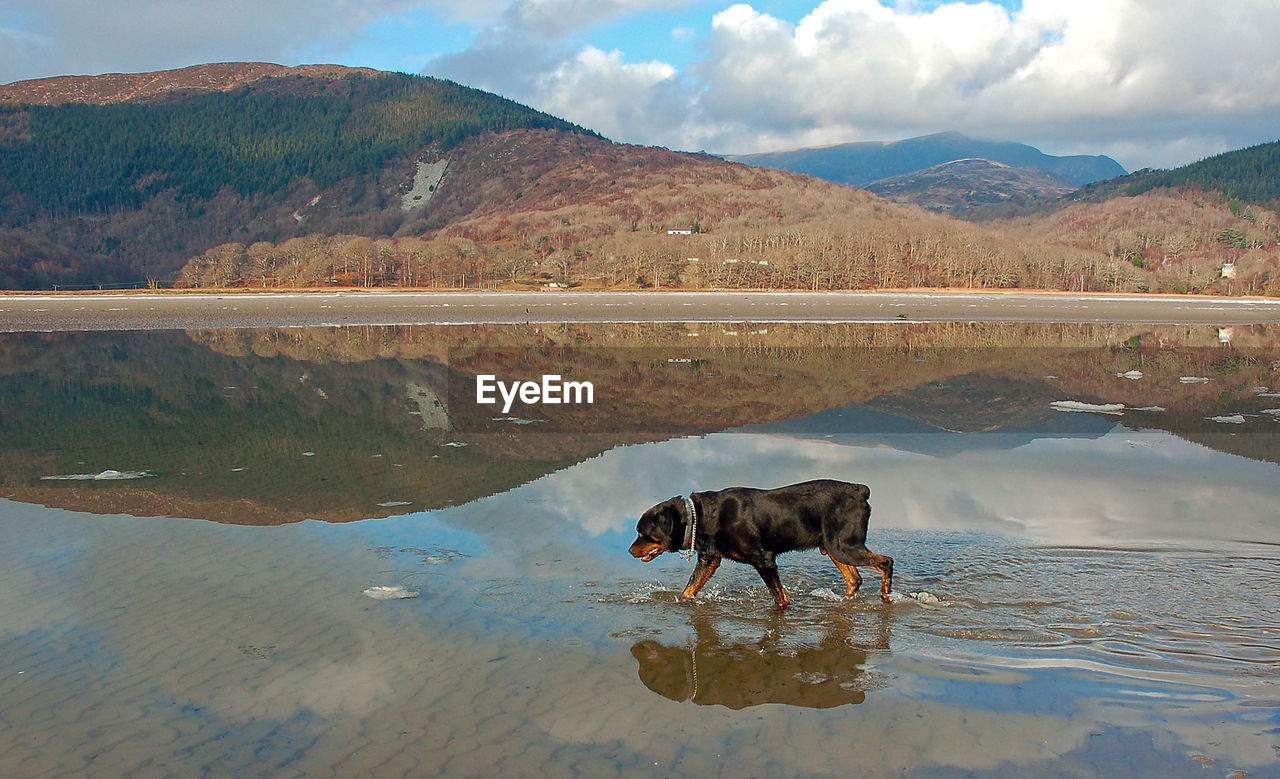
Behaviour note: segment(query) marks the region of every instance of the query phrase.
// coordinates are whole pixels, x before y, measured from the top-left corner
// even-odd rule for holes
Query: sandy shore
[[[0,295],[0,331],[135,330],[433,324],[673,321],[833,322],[964,321],[1107,322],[1226,325],[1280,322],[1280,299],[1191,296],[1083,294],[1043,292],[939,291],[851,292],[399,292],[346,291],[282,293],[228,293],[22,294]]]

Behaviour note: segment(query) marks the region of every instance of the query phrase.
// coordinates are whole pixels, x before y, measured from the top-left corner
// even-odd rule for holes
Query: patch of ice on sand
[[[1208,383],[1210,378],[1205,377],[1183,376],[1179,378],[1180,383],[1185,384],[1191,384]]]
[[[1130,371],[1114,374],[1118,377],[1136,381],[1141,379],[1145,376],[1141,371],[1135,370],[1130,370]]]
[[[380,507],[397,507],[411,505],[412,501],[389,500],[376,504]]]
[[[368,597],[377,600],[385,600],[414,598],[418,597],[419,592],[409,590],[399,585],[393,586],[374,586],[364,590],[363,594]]]
[[[1119,403],[1103,404],[1094,404],[1071,400],[1063,400],[1050,402],[1052,408],[1059,411],[1078,412],[1088,412],[1114,414],[1122,414],[1125,408],[1124,404]]]
[[[41,477],[42,480],[95,481],[126,480],[144,478],[154,475],[147,471],[118,471],[111,468],[95,474],[68,474],[45,476]]]
[[[1212,421],[1227,424],[1244,424],[1246,420],[1242,414],[1236,414],[1232,415],[1222,415],[1206,418]]]

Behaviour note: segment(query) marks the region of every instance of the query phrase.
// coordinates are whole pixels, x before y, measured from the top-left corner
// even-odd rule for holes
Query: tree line
[[[1147,174],[1128,187],[1129,195],[1137,195],[1158,188],[1195,187],[1222,192],[1226,197],[1266,204],[1280,204],[1280,140],[1221,154],[1175,169]]]

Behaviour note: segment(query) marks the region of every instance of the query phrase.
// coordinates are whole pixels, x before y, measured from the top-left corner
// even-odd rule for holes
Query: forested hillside
[[[1280,292],[1280,214],[1259,206],[1243,206],[1219,193],[1195,189],[1160,189],[1133,196],[1116,196],[1094,202],[1069,202],[1050,212],[988,223],[1026,240],[1035,239],[1104,255],[1112,266],[1136,268],[1152,291],[1274,295]]]
[[[263,78],[227,91],[165,93],[142,102],[0,105],[0,231],[9,230],[3,286],[32,287],[102,281],[89,267],[108,260],[126,279],[172,278],[186,258],[230,237],[273,240],[326,228],[312,213],[309,225],[296,208],[333,189],[327,213],[332,229],[361,229],[358,218],[381,214],[372,226],[377,233],[394,231],[397,208],[389,208],[395,190],[378,182],[390,164],[408,165],[425,150],[439,155],[476,134],[543,127],[582,134],[586,130],[496,96],[445,81],[405,75],[352,73],[339,79],[292,75]],[[14,259],[17,248],[47,243],[44,255],[75,257],[59,267]]]
[[[443,81],[397,74],[368,78],[357,75],[332,83],[301,78],[267,79],[231,92],[219,92],[170,103],[67,104],[0,108],[0,125],[8,128],[0,145],[0,177],[7,189],[0,201],[0,216],[6,225],[43,215],[102,214],[114,208],[136,208],[164,189],[174,189],[182,200],[210,198],[224,188],[246,197],[282,198],[304,176],[321,189],[349,177],[375,172],[391,159],[434,143],[445,151],[473,134],[520,128],[574,129],[567,123],[488,94]]]
[[[1157,188],[1194,187],[1222,192],[1226,197],[1272,205],[1280,204],[1280,140],[1221,154],[1176,169],[1154,172],[1143,176],[1128,187],[1129,194],[1140,194]]]

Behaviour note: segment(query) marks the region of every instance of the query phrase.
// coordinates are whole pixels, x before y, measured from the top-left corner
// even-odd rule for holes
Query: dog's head
[[[676,552],[683,546],[684,524],[682,513],[683,500],[678,497],[673,497],[645,511],[637,523],[637,538],[629,548],[630,555],[647,563],[667,551]]]

